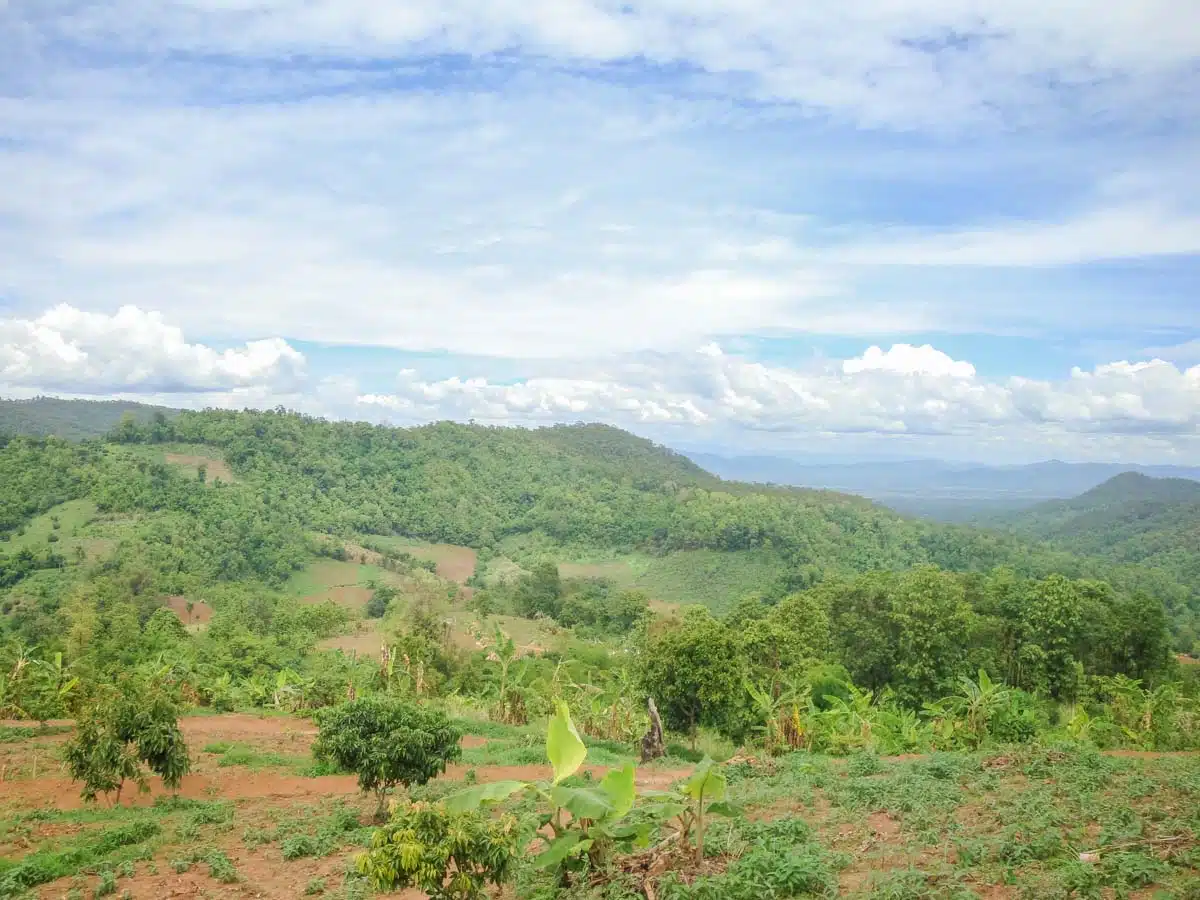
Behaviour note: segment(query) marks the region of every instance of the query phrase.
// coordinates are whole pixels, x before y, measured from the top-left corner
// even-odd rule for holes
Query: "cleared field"
[[[437,567],[437,574],[441,577],[461,584],[471,577],[475,569],[477,553],[474,549],[458,545],[415,542],[404,537],[371,535],[369,540],[399,552],[406,552],[419,559],[434,562]]]
[[[223,459],[218,456],[210,454],[166,452],[163,457],[167,463],[179,466],[196,476],[201,466],[205,467],[206,473],[206,480],[209,484],[220,480],[230,484],[237,480]]]
[[[283,587],[286,593],[306,598],[324,594],[336,588],[364,586],[370,581],[381,579],[391,574],[377,566],[366,564],[327,559],[320,559],[312,562],[292,575]]]
[[[717,614],[725,612],[741,597],[772,583],[784,573],[784,564],[777,555],[768,551],[752,551],[725,553],[714,551],[698,550],[680,552],[659,558],[651,558],[646,568],[634,581],[634,586],[644,590],[655,599],[674,604],[703,604]]]
[[[213,610],[210,605],[202,601],[194,601],[182,596],[174,596],[167,598],[166,604],[176,615],[185,626],[201,628],[205,627],[212,618]]]
[[[25,525],[23,534],[12,533],[7,541],[0,542],[0,552],[16,552],[27,548],[34,551],[40,551],[50,547],[73,562],[77,546],[83,546],[90,556],[97,546],[80,533],[98,516],[97,507],[92,500],[76,500],[63,503],[32,519]]]
[[[622,588],[636,588],[647,592],[657,609],[669,611],[681,605],[702,604],[719,614],[729,609],[739,598],[772,582],[784,573],[784,564],[776,554],[766,551],[725,552],[698,550],[678,552],[660,557],[635,554],[608,560],[562,562],[559,567],[561,577],[600,577],[609,579]]]

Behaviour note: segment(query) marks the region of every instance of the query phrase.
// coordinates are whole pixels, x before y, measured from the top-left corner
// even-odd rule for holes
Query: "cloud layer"
[[[1143,363],[1115,362],[1086,373],[1076,368],[1064,381],[980,378],[970,363],[954,360],[934,348],[898,344],[886,351],[871,346],[861,357],[802,369],[767,365],[726,354],[712,344],[693,354],[624,361],[586,376],[532,379],[501,385],[482,378],[423,381],[412,370],[402,373],[395,393],[359,396],[357,403],[418,417],[445,415],[505,422],[541,422],[597,419],[636,424],[724,425],[757,430],[802,433],[968,434],[995,428],[1015,429],[1050,426],[1072,433],[1127,433],[1145,435],[1200,435],[1200,365],[1183,371],[1161,359]]]
[[[126,394],[184,405],[287,405],[334,416],[539,422],[588,418],[762,445],[791,436],[928,436],[927,453],[956,441],[1061,441],[1068,454],[1151,441],[1163,452],[1196,453],[1200,242],[1200,5],[1156,0],[1096,10],[1086,0],[846,0],[837,4],[754,0],[399,0],[0,1],[0,388]],[[383,377],[365,361],[384,349],[440,362]]]

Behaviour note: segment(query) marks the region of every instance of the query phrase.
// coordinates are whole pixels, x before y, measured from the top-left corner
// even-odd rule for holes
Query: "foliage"
[[[563,783],[577,772],[587,755],[587,749],[576,729],[566,704],[560,701],[547,729],[546,755],[553,772],[553,781],[535,783],[503,781],[479,785],[449,797],[445,803],[451,812],[471,811],[522,792],[533,797],[549,810],[539,815],[539,828],[549,828],[551,837],[532,863],[537,867],[555,872],[564,884],[571,874],[587,864],[598,866],[606,862],[615,846],[629,846],[646,833],[645,829],[623,822],[635,805],[635,770],[631,763],[607,773],[596,787],[574,787]]]
[[[654,698],[667,727],[686,732],[695,740],[697,726],[706,725],[733,731],[738,729],[736,714],[744,696],[743,659],[737,641],[727,628],[701,607],[687,610],[682,622],[650,635],[641,654],[639,680],[643,691]]]
[[[162,778],[164,786],[176,790],[191,767],[188,750],[178,724],[178,708],[175,701],[160,684],[131,677],[122,680],[115,688],[104,690],[87,704],[76,726],[76,734],[64,750],[64,759],[72,779],[83,783],[82,795],[86,801],[94,801],[98,793],[115,793],[115,803],[119,803],[124,781],[133,780],[141,791],[148,790],[142,765]]]
[[[444,713],[431,708],[384,698],[362,698],[318,712],[316,720],[320,730],[313,751],[315,758],[331,760],[343,769],[357,773],[360,790],[377,794],[379,814],[385,809],[387,791],[396,786],[422,785],[444,771],[448,763],[461,757],[459,742],[461,734]]]
[[[657,818],[676,821],[681,846],[687,847],[694,836],[696,862],[700,864],[704,857],[704,839],[707,816],[717,815],[728,816],[736,815],[739,811],[737,807],[727,801],[727,781],[723,770],[706,756],[676,792],[656,795],[657,803],[647,810],[648,814]]]
[[[476,812],[447,812],[444,807],[418,802],[398,810],[387,825],[376,831],[369,851],[359,856],[356,863],[359,873],[369,878],[376,890],[389,891],[410,887],[417,887],[436,900],[473,900],[487,896],[486,885],[500,886],[510,881],[521,850],[518,823],[514,816],[506,815],[493,819]]]

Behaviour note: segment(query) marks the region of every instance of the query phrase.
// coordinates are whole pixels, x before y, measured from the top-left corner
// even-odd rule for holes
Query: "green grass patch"
[[[328,559],[320,559],[312,562],[293,574],[284,585],[284,591],[292,596],[309,597],[320,595],[338,587],[366,586],[371,580],[383,580],[388,573],[380,567],[372,565]]]
[[[0,542],[0,552],[15,553],[27,548],[39,552],[49,548],[66,557],[69,563],[75,562],[76,547],[83,545],[82,531],[98,514],[96,503],[90,500],[80,499],[60,504],[24,524],[24,533],[12,532],[7,541]]]
[[[215,742],[205,746],[202,751],[218,757],[217,767],[242,767],[254,770],[274,768],[290,770],[296,774],[309,774],[314,768],[314,761],[310,755],[293,755],[260,750],[244,744],[225,742]]]
[[[38,725],[24,726],[10,726],[0,725],[0,743],[15,743],[40,737],[68,732],[72,730],[72,726],[62,726],[48,725],[43,727]]]
[[[105,864],[113,865],[139,855],[133,850],[161,834],[160,824],[150,820],[143,820],[83,835],[59,848],[37,850],[14,864],[0,874],[0,898],[14,898],[37,886],[65,877],[76,875],[85,869]]]
[[[660,558],[652,558],[633,582],[634,586],[647,592],[652,598],[677,604],[702,604],[718,615],[728,611],[741,597],[770,585],[779,579],[785,572],[784,562],[778,554],[764,550],[733,552],[697,550],[674,553]]]

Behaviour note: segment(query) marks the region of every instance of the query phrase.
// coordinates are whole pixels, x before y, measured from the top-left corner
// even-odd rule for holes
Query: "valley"
[[[0,897],[168,896],[368,898],[388,884],[406,898],[427,896],[393,877],[375,840],[417,816],[450,816],[520,850],[488,896],[555,898],[861,897],[866,898],[1186,897],[1199,888],[1200,685],[1194,503],[1186,487],[1140,475],[1122,476],[1074,499],[1030,508],[984,529],[912,519],[848,494],[723,481],[670,450],[604,425],[505,430],[443,423],[409,430],[332,422],[281,412],[210,412],[123,418],[100,440],[6,437],[0,460]],[[337,714],[412,717],[377,752],[431,728],[421,747],[441,746],[430,770],[389,785],[390,824],[380,825],[355,760],[375,738],[339,743]],[[727,794],[699,852],[675,802],[701,776]],[[93,803],[81,796],[108,735],[132,767]],[[642,762],[650,696],[666,730],[660,757]],[[162,751],[136,737],[140,715],[149,709],[172,737]],[[587,847],[539,864],[562,841],[583,841],[574,818],[597,830]]]

